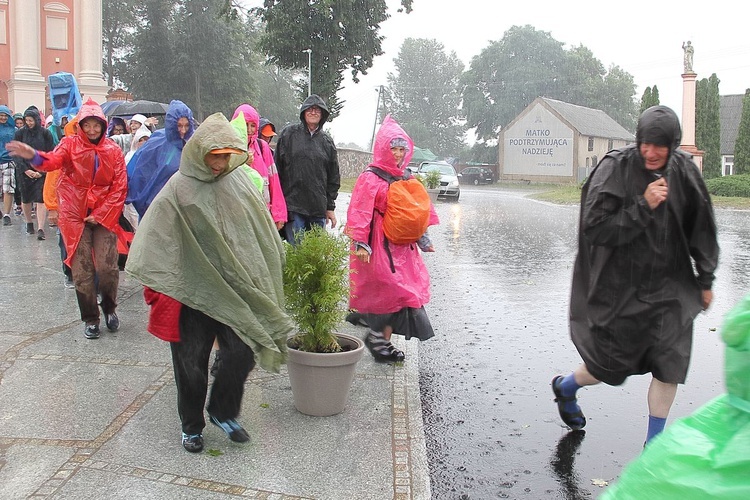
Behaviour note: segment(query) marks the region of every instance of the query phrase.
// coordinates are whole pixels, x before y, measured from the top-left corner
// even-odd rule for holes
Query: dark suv
[[[489,168],[483,167],[470,166],[465,168],[461,171],[461,175],[460,179],[463,184],[471,184],[475,185],[484,184],[490,184],[494,182],[493,172]]]

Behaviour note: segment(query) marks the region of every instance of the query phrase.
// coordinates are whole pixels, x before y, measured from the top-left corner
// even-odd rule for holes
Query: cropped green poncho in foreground
[[[252,348],[261,367],[268,371],[277,372],[286,359],[286,340],[295,327],[285,312],[282,278],[284,259],[283,245],[263,199],[246,175],[235,169],[246,161],[247,154],[232,154],[228,170],[215,178],[203,158],[213,149],[232,148],[247,151],[247,145],[241,140],[221,112],[207,118],[187,143],[182,154],[179,170],[157,195],[140,223],[130,250],[126,271],[145,286],[170,297],[232,328],[242,340]]]
[[[690,416],[678,420],[648,444],[642,455],[628,466],[617,483],[603,493],[602,499],[610,500],[631,499],[674,499],[684,500],[725,499],[750,499],[750,296],[746,296],[728,315],[722,330],[722,337],[726,345],[725,369],[727,393],[716,398],[700,408]]]

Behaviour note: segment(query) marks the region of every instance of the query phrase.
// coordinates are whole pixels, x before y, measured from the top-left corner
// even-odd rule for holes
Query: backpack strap
[[[397,177],[390,174],[384,170],[378,167],[374,166],[368,166],[365,171],[370,171],[382,179],[386,181],[389,185],[398,180],[406,179],[403,177]]]

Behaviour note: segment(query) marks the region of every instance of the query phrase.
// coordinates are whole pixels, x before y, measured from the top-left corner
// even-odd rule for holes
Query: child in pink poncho
[[[372,171],[367,170],[359,176],[353,190],[347,216],[346,233],[353,241],[354,251],[350,259],[350,307],[353,312],[346,319],[352,323],[366,323],[370,329],[365,342],[376,361],[404,361],[405,354],[390,343],[391,333],[427,340],[435,335],[424,307],[430,298],[429,275],[419,251],[433,252],[434,248],[426,233],[417,241],[407,244],[396,244],[386,240],[383,230],[383,220],[389,186],[388,182]],[[373,152],[374,158],[372,165],[395,177],[402,177],[414,150],[413,142],[400,126],[388,115],[381,126],[377,135]],[[437,215],[431,206],[430,225],[439,224]]]
[[[250,104],[241,104],[234,112],[233,119],[242,114],[247,124],[248,140],[248,149],[254,151],[254,158],[250,166],[258,172],[263,179],[263,187],[262,194],[270,211],[277,228],[281,230],[287,219],[287,207],[278,177],[272,151],[266,142],[258,140],[258,130],[260,115]]]

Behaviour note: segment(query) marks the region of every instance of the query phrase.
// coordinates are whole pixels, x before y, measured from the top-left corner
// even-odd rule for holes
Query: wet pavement
[[[420,385],[433,499],[546,498],[575,499],[596,497],[642,449],[647,425],[646,392],[650,377],[632,377],[621,387],[598,386],[582,389],[578,397],[588,420],[585,432],[569,433],[559,419],[549,383],[555,374],[567,374],[581,362],[567,331],[567,312],[573,261],[575,257],[578,207],[554,205],[525,198],[530,190],[510,190],[497,187],[463,188],[460,203],[438,203],[441,226],[430,231],[437,251],[425,257],[431,274],[433,297],[428,309],[437,337],[420,345]],[[721,255],[712,307],[696,319],[694,349],[687,384],[680,388],[668,422],[688,414],[723,391],[723,348],[718,332],[723,317],[750,288],[750,211],[716,210],[720,233]]]
[[[31,498],[80,499],[211,499],[250,498],[267,500],[318,499],[334,500],[427,499],[430,495],[418,385],[418,344],[395,341],[408,355],[403,365],[377,364],[367,352],[359,363],[345,412],[331,417],[309,417],[295,410],[286,367],[277,375],[254,369],[247,381],[239,420],[249,432],[252,441],[243,445],[231,443],[219,429],[209,424],[204,430],[205,452],[193,455],[182,449],[169,345],[146,333],[147,311],[140,285],[121,273],[119,304],[120,330],[114,333],[104,330],[99,340],[85,340],[73,290],[64,289],[56,238],[51,230],[45,242],[25,234],[19,217],[11,227],[0,227],[0,420],[0,500]],[[363,337],[366,330],[344,323],[339,331]]]

